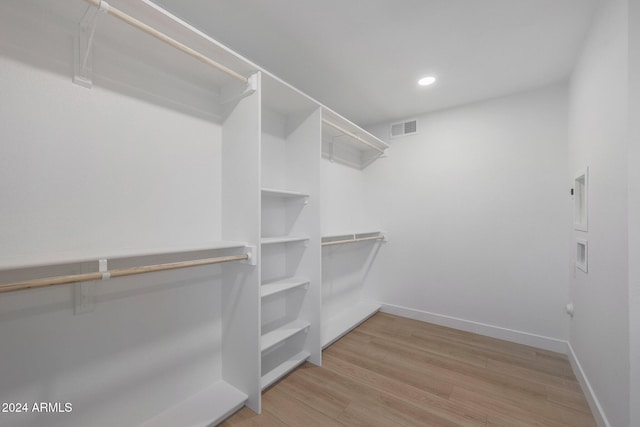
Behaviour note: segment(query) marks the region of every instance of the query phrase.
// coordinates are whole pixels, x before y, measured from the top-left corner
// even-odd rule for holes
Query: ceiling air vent
[[[417,122],[418,121],[414,120],[403,122],[391,124],[391,137],[394,138],[413,134],[417,134]]]

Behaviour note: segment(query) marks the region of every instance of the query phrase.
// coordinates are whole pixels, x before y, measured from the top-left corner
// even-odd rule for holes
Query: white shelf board
[[[260,240],[262,245],[275,244],[306,241],[310,238],[306,236],[282,236],[280,237],[264,237]]]
[[[261,285],[261,296],[262,298],[292,289],[309,284],[309,280],[305,278],[297,277],[293,277],[284,279],[268,282]]]
[[[204,390],[169,408],[141,424],[140,427],[204,427],[217,424],[229,416],[244,405],[247,399],[247,395],[238,390],[224,381],[219,381],[212,386]]]
[[[125,248],[109,250],[95,250],[79,252],[63,251],[44,254],[40,256],[33,256],[4,260],[0,264],[0,270],[39,267],[51,265],[71,264],[96,261],[100,259],[116,259],[146,256],[162,255],[201,251],[241,248],[247,246],[247,242],[225,241],[212,241],[210,242],[196,245],[159,248]]]
[[[327,320],[323,320],[322,341],[322,348],[326,347],[356,327],[374,314],[379,311],[381,305],[377,303],[367,302],[360,302],[355,306]]]
[[[288,373],[306,361],[310,357],[310,353],[306,351],[302,351],[262,376],[261,381],[261,387],[263,390],[268,387]]]
[[[366,231],[352,231],[341,233],[337,233],[323,234],[322,237],[323,241],[326,239],[336,239],[345,237],[349,237],[367,235],[381,235],[384,233],[379,230],[368,230],[370,231],[364,230]]]
[[[261,351],[263,352],[282,342],[310,326],[311,325],[307,322],[299,320],[295,320],[275,330],[262,335],[261,340]]]
[[[262,194],[268,196],[284,198],[306,198],[310,196],[304,193],[286,190],[275,189],[269,188],[262,188]]]
[[[351,145],[355,148],[361,151],[377,151],[366,144],[352,137],[353,134],[381,150],[386,150],[389,146],[387,143],[341,116],[329,110],[325,107],[323,110],[323,119],[328,121],[350,133],[346,134],[323,121],[322,127],[323,137],[328,137],[341,143],[347,143]]]

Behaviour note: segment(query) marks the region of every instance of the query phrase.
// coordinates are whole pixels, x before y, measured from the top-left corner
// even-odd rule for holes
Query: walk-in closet
[[[0,10],[0,427],[319,425],[546,425],[631,427],[640,424],[638,313],[638,153],[633,114],[639,19],[628,0],[490,1],[481,5],[460,1],[298,2],[139,0],[2,0]]]

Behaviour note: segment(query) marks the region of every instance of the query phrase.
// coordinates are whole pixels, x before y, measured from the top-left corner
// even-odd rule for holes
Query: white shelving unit
[[[39,181],[37,191],[28,191],[28,180],[12,183],[12,189],[24,196],[11,202],[16,214],[3,210],[0,235],[9,230],[25,230],[7,256],[0,247],[0,283],[66,274],[98,259],[108,259],[110,269],[130,265],[155,265],[167,261],[199,258],[200,253],[219,255],[237,254],[245,245],[260,247],[259,94],[251,83],[259,69],[148,0],[111,2],[111,6],[236,71],[246,83],[214,68],[80,0],[26,2],[10,0],[1,4],[3,97],[20,100],[26,92],[5,90],[11,87],[29,87],[29,99],[47,111],[58,111],[44,119],[34,109],[23,110],[16,101],[12,118],[3,114],[2,139],[17,149],[2,152],[21,171],[26,161],[50,179]],[[243,405],[260,412],[260,279],[258,266],[236,262],[138,275],[3,295],[0,310],[5,317],[10,300],[15,310],[33,309],[42,313],[0,324],[2,331],[12,336],[35,321],[43,324],[20,345],[0,348],[4,377],[3,399],[30,387],[35,392],[20,395],[29,400],[74,401],[73,412],[50,420],[21,418],[24,425],[79,426],[92,419],[95,425],[204,426],[218,423]],[[91,288],[97,294],[94,311],[74,314],[72,285]],[[21,366],[19,348],[32,355],[33,366]],[[58,342],[43,334],[48,327],[56,331]],[[86,70],[77,60],[88,54]],[[41,209],[28,207],[49,200]],[[25,128],[25,118],[34,124]],[[28,229],[19,223],[30,221]]]
[[[320,231],[318,198],[319,190],[320,126],[320,110],[314,102],[294,89],[274,78],[262,76],[262,129],[261,146],[262,150],[261,261],[262,375],[261,386],[265,388],[307,359],[319,365],[321,358],[320,331]]]
[[[334,161],[359,169],[363,169],[385,154],[388,144],[328,109],[323,107],[322,146],[322,156],[330,161]]]
[[[117,18],[100,13],[81,0],[8,1],[0,3],[0,27],[6,47],[0,56],[6,98],[16,100],[14,107],[5,110],[0,137],[7,142],[7,163],[15,176],[25,173],[24,161],[50,179],[5,183],[6,206],[0,231],[15,240],[0,253],[0,282],[80,273],[87,263],[106,258],[114,268],[177,260],[240,254],[248,247],[256,250],[252,261],[198,267],[118,279],[117,286],[96,285],[98,296],[95,311],[76,318],[68,308],[74,304],[72,294],[64,286],[9,296],[0,309],[12,322],[0,324],[11,337],[35,322],[33,312],[50,322],[63,341],[83,342],[81,349],[57,346],[38,328],[24,345],[40,369],[25,370],[16,346],[0,347],[0,356],[16,390],[28,390],[27,384],[56,380],[53,373],[63,371],[76,381],[85,381],[87,392],[75,400],[73,414],[53,420],[51,426],[78,426],[95,413],[116,413],[108,424],[175,426],[216,424],[243,405],[261,412],[261,391],[305,361],[320,365],[323,341],[322,314],[321,164],[323,155],[361,170],[382,154],[387,145],[148,0],[118,0],[110,5],[176,40],[173,47]],[[72,401],[77,390],[62,385],[44,394],[25,395],[30,400]],[[180,43],[240,75],[239,79],[175,47]],[[53,218],[46,213],[52,200],[65,200],[55,206],[55,226],[39,229]],[[336,329],[345,329],[358,320],[330,318]],[[95,380],[80,369],[97,364]],[[109,354],[115,347],[126,363],[114,368],[120,359]],[[32,116],[33,126],[24,126],[24,118]],[[78,44],[74,53],[70,47],[70,38]],[[23,312],[25,319],[10,317]],[[13,195],[29,194],[30,200]],[[79,60],[87,56],[86,68]],[[57,111],[53,116],[39,111]]]

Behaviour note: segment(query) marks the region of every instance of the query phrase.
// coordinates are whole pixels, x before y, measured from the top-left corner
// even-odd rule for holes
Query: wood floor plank
[[[323,360],[323,366],[330,371],[363,383],[371,389],[381,390],[414,405],[426,407],[441,418],[460,425],[469,426],[484,426],[486,419],[483,411],[474,410],[443,397],[430,393],[394,379],[385,377],[376,373],[360,368],[342,360],[328,355]]]
[[[340,427],[345,425],[336,419],[325,415],[305,402],[290,394],[280,388],[276,389],[272,388],[263,395],[263,412],[279,420],[289,426],[322,427]]]
[[[222,423],[219,427],[287,427],[287,424],[285,424],[276,418],[266,414],[259,415],[248,408],[244,407]]]
[[[420,367],[412,370],[407,368],[406,363],[397,359],[395,363],[389,363],[388,359],[383,357],[376,358],[375,355],[369,354],[363,357],[361,347],[352,348],[342,343],[341,346],[332,347],[330,351],[324,351],[329,356],[334,355],[354,365],[382,375],[389,378],[395,378],[400,380],[419,389],[431,392],[431,393],[445,397],[451,392],[452,386],[448,379],[433,374]]]
[[[356,346],[345,340],[332,351],[357,364],[372,366],[381,366],[391,360],[405,373],[412,372],[414,377],[410,380],[416,382],[416,386],[420,387],[419,379],[429,378],[445,383],[463,385],[489,393],[507,397],[511,399],[532,399],[536,398],[542,401],[546,401],[546,392],[543,385],[498,372],[482,369],[430,354],[396,346],[391,349],[383,345],[378,345],[374,342],[369,346]],[[386,365],[382,368],[374,368],[386,372],[394,372]],[[362,352],[367,354],[366,359],[357,355]]]
[[[548,427],[595,427],[595,422],[590,414],[586,414],[580,411],[558,405],[551,402],[536,400],[500,399],[472,390],[465,389],[461,387],[455,387],[452,392],[451,399],[463,401],[468,404],[474,403],[488,411],[489,420],[493,417],[516,420],[520,423]]]
[[[326,386],[326,382],[321,382],[307,371],[322,369],[310,364],[305,364],[280,384],[278,389],[296,397],[298,399],[303,401],[308,405],[328,416],[336,419],[341,414],[352,401],[346,393],[341,393],[334,387]]]
[[[270,426],[277,427],[320,426],[387,426],[552,427],[592,427],[596,425],[583,394],[565,355],[466,332],[382,313],[378,313],[323,351],[323,367],[306,363],[263,393],[263,415],[256,415],[245,407],[221,424],[226,427]]]
[[[580,391],[571,390],[566,388],[558,387],[550,385],[546,385],[547,395],[548,400],[552,402],[579,410],[587,414],[591,413],[586,399],[583,393]]]

